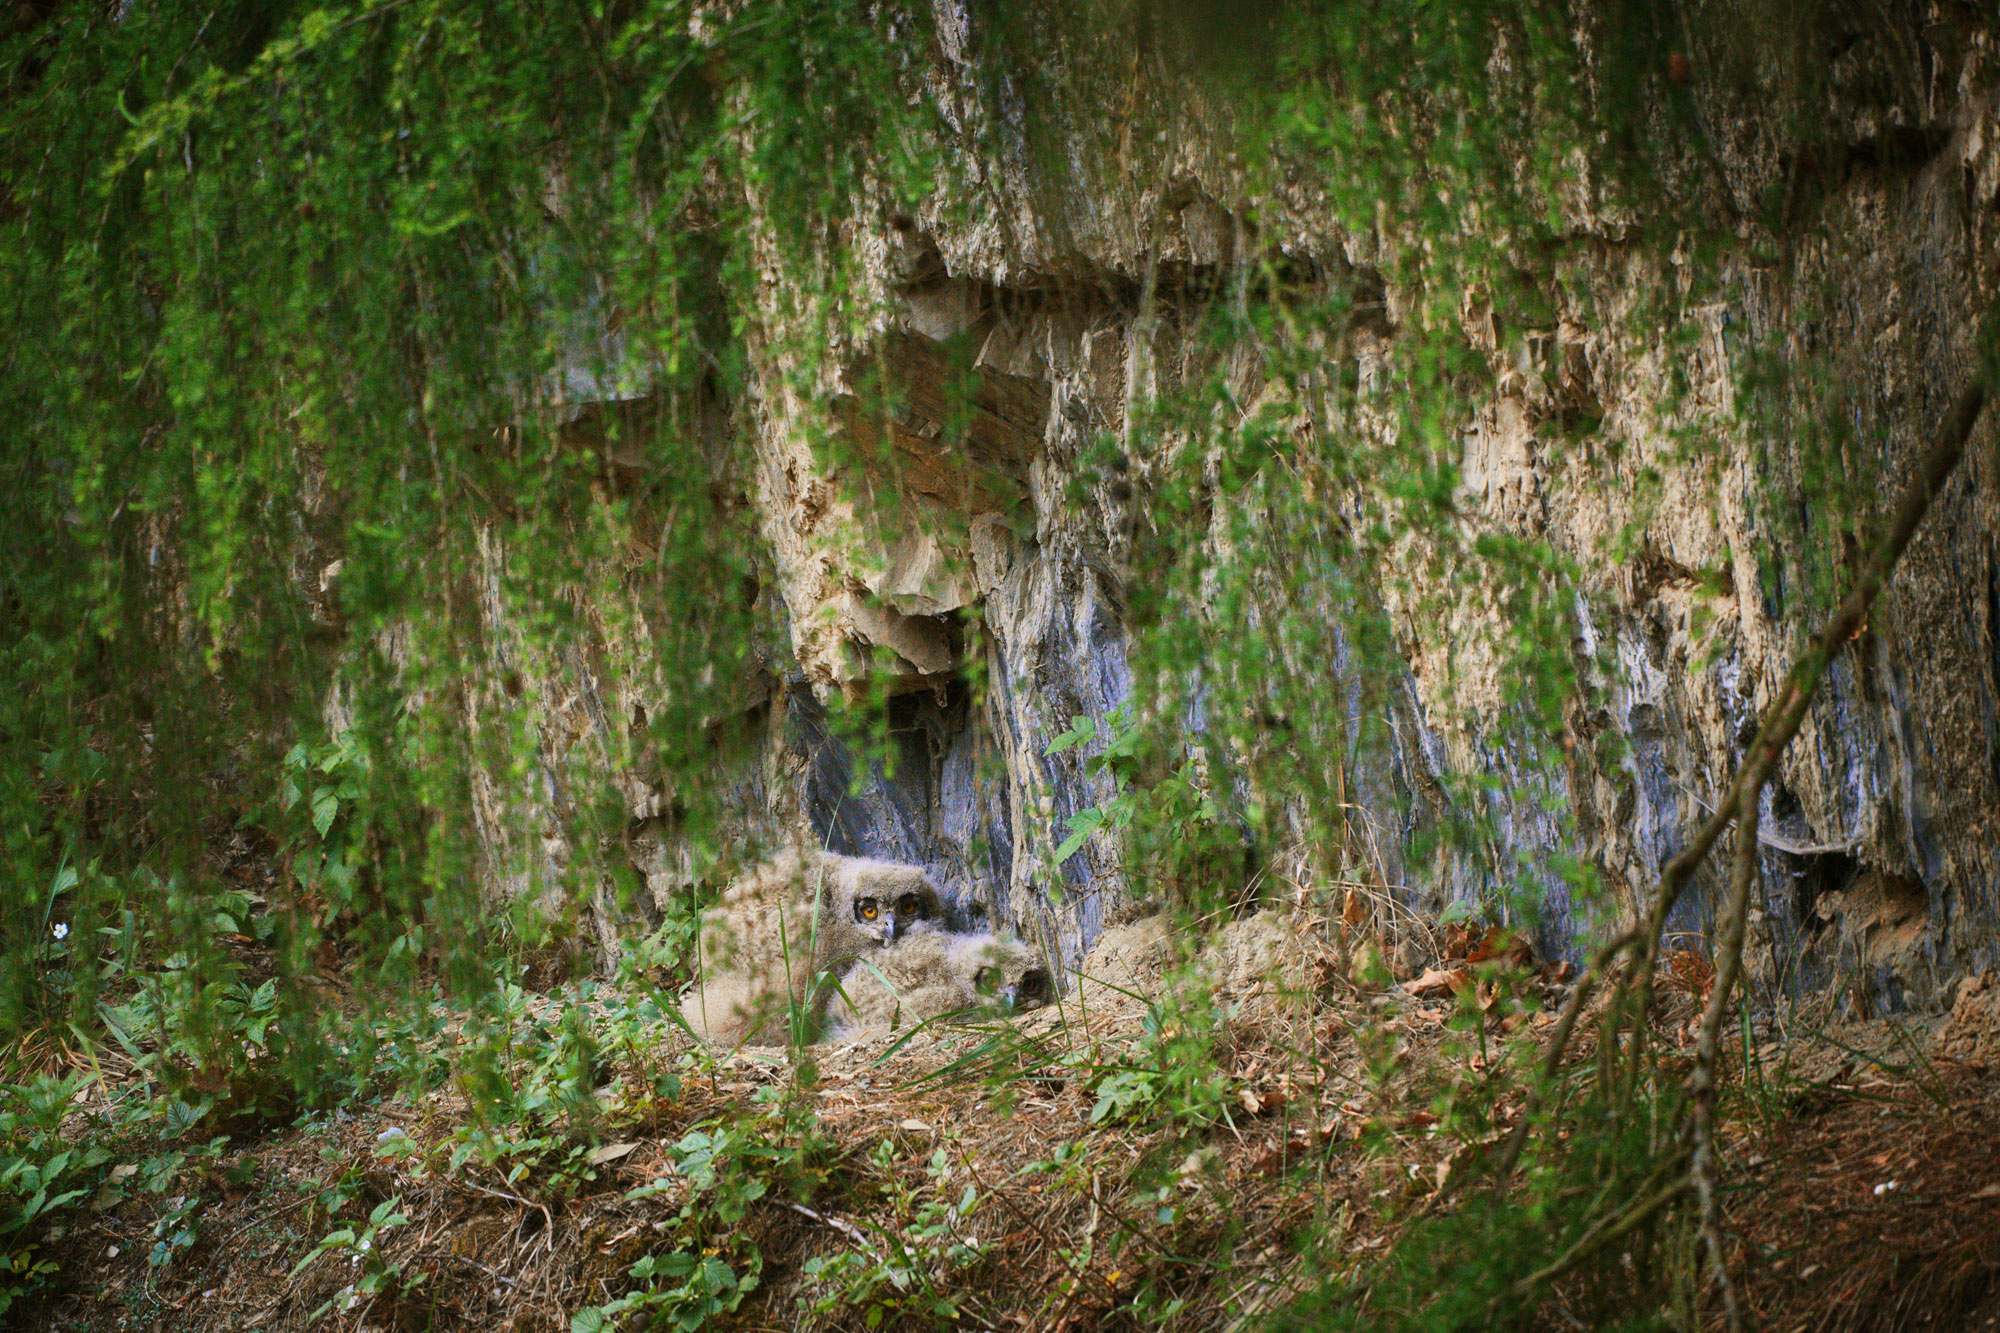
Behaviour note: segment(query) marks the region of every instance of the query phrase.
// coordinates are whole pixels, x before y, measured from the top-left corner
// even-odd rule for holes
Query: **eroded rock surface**
[[[1368,384],[1420,305],[1374,267],[1387,238],[1342,229],[1306,181],[1276,197],[1247,198],[1227,150],[1227,108],[1158,88],[1170,132],[1139,146],[1090,122],[1085,98],[1051,113],[1076,150],[1057,164],[1022,149],[1020,128],[982,120],[971,13],[943,0],[934,88],[984,195],[978,207],[943,198],[913,217],[856,218],[851,237],[885,314],[818,362],[799,365],[784,261],[771,250],[747,396],[728,416],[749,438],[754,475],[738,479],[766,545],[789,645],[752,673],[717,767],[746,838],[809,837],[836,851],[922,862],[968,919],[1011,925],[1072,965],[1127,904],[1114,846],[1102,836],[1052,871],[1068,816],[1111,795],[1109,779],[1049,745],[1079,715],[1101,717],[1131,693],[1126,602],[1149,459],[1130,429],[1134,409],[1203,357],[1180,295],[1259,256],[1282,256],[1313,290],[1351,296],[1356,329],[1328,363]],[[1846,480],[1855,497],[1893,494],[1973,368],[1976,314],[1994,298],[2000,231],[2000,139],[1990,26],[1906,30],[1930,73],[1916,83],[1880,68],[1887,42],[1844,50],[1809,164],[1772,111],[1697,86],[1718,136],[1706,188],[1750,237],[1756,200],[1792,198],[1780,245],[1662,258],[1639,220],[1597,201],[1580,178],[1567,223],[1578,243],[1528,280],[1548,298],[1543,326],[1510,337],[1474,292],[1461,302],[1462,335],[1493,376],[1488,405],[1459,427],[1463,509],[1482,532],[1547,543],[1585,572],[1569,606],[1577,663],[1604,703],[1570,718],[1574,763],[1549,772],[1509,739],[1493,600],[1463,596],[1439,627],[1419,551],[1381,592],[1407,657],[1386,744],[1360,789],[1383,878],[1431,911],[1493,890],[1492,865],[1544,867],[1553,848],[1580,847],[1629,912],[1729,783],[1749,735],[1826,606],[1811,579],[1844,587],[1866,553],[1856,532],[1809,558],[1798,544],[1842,526],[1804,511],[1803,446],[1747,427],[1739,394],[1751,348],[1811,348],[1841,370],[1816,407],[1843,419]],[[1841,655],[1768,794],[1754,969],[1770,985],[1855,967],[1892,996],[1935,1004],[1956,975],[1994,959],[2000,885],[2000,459],[1987,423],[1863,632]],[[548,691],[547,772],[646,705],[659,673],[640,647],[606,636],[607,653]],[[1497,776],[1488,859],[1405,866],[1403,838],[1448,816],[1447,773]],[[662,898],[705,874],[641,767],[625,773],[639,870]],[[883,679],[892,766],[857,754],[828,718]],[[1540,870],[1542,947],[1572,954],[1591,919],[1553,870]],[[1652,319],[1693,284],[1691,266],[1705,265],[1692,342]],[[1716,885],[1699,884],[1674,928],[1701,931]],[[1243,403],[1259,401],[1257,355],[1232,351]],[[1688,456],[1681,442],[1693,428],[1733,441],[1724,455]],[[1086,461],[1109,440],[1128,448],[1119,474]],[[1625,757],[1609,768],[1585,761],[1610,736]],[[495,815],[495,838],[525,836]]]
[[[1949,1019],[1932,1041],[1934,1055],[1968,1064],[1987,1068],[2000,1067],[2000,983],[1990,971],[1960,980]]]

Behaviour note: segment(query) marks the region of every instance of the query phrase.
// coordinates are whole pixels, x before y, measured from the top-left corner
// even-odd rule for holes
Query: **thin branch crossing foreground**
[[[1804,720],[1813,694],[1837,653],[1857,636],[1918,527],[1960,463],[1987,398],[1984,367],[1978,379],[1962,393],[1912,479],[1860,579],[1792,670],[1746,752],[1734,783],[1685,848],[1666,865],[1647,923],[1626,930],[1604,946],[1577,982],[1559,1018],[1542,1070],[1493,1174],[1493,1188],[1502,1188],[1520,1159],[1531,1127],[1563,1062],[1578,1018],[1596,987],[1628,950],[1643,946],[1643,962],[1634,975],[1620,982],[1616,1013],[1632,1025],[1624,1059],[1623,1104],[1630,1106],[1644,1061],[1645,1035],[1665,924],[1693,876],[1731,821],[1739,824],[1737,855],[1716,947],[1716,978],[1702,1020],[1695,1066],[1691,1075],[1693,1155],[1687,1180],[1699,1199],[1703,1242],[1723,1296],[1725,1318],[1732,1331],[1743,1325],[1725,1265],[1716,1201],[1714,1134],[1715,1073],[1722,1025],[1731,991],[1741,975],[1743,939],[1755,864],[1762,790]]]

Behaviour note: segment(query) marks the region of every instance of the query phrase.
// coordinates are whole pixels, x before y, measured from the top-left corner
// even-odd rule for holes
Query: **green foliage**
[[[1356,242],[1315,270],[1249,243],[1263,205],[1244,205],[1242,249],[1198,282],[1167,264],[1144,272],[1124,427],[1076,463],[1076,502],[1124,506],[1123,593],[1134,625],[1133,696],[1120,711],[1121,774],[1110,757],[1087,764],[1095,788],[1053,852],[1063,862],[1108,830],[1121,845],[1123,866],[1202,910],[1252,897],[1275,857],[1305,858],[1309,881],[1436,882],[1432,911],[1471,891],[1478,909],[1529,921],[1555,885],[1590,906],[1596,873],[1551,844],[1576,835],[1548,773],[1618,777],[1621,754],[1578,750],[1576,730],[1614,674],[1578,652],[1579,614],[1619,542],[1643,528],[1661,481],[1657,467],[1624,461],[1566,338],[1624,320],[1607,340],[1636,354],[1657,341],[1667,381],[1699,359],[1696,291],[1667,285],[1621,314],[1605,309],[1595,230],[1606,217],[1645,216],[1631,246],[1651,262],[1656,241],[1699,254],[1726,243],[1693,208],[1687,186],[1708,170],[1691,106],[1664,95],[1658,62],[1619,23],[1659,26],[1651,13],[1573,19],[1536,6],[1429,6],[1390,26],[1362,7],[1329,2],[1288,10],[1266,71],[1227,90],[1249,198],[1329,216]],[[1547,511],[1608,490],[1621,535],[1600,549],[1564,549],[1536,536],[1538,517],[1492,511],[1467,471],[1468,443],[1497,399],[1519,404],[1547,464]],[[1737,431],[1715,415],[1675,414],[1664,383],[1659,418],[1637,430],[1676,438],[1682,464],[1715,458]],[[1146,8],[1107,21],[1102,41],[1146,43]],[[1451,738],[1449,766],[1409,753],[1419,726]],[[1171,103],[1153,110],[1162,139],[1198,133]],[[1171,368],[1146,359],[1154,335],[1195,350]],[[1511,803],[1554,835],[1527,846]],[[1419,703],[1406,686],[1416,662],[1439,697]],[[1050,753],[1094,740],[1095,721],[1065,732]],[[1208,52],[1181,55],[1197,78]],[[1044,127],[1075,142],[1076,124]]]
[[[302,890],[325,898],[324,914],[330,918],[366,907],[358,896],[361,878],[376,857],[352,825],[357,802],[366,794],[366,760],[343,738],[312,747],[298,743],[286,755],[276,804],[283,831],[280,844],[290,850]]]
[[[1230,1083],[1221,1070],[1215,1045],[1222,1017],[1212,1004],[1205,988],[1190,979],[1174,981],[1169,998],[1148,1006],[1138,1039],[1119,1060],[1101,1062],[1089,1051],[1078,1051],[1074,1061],[1094,1099],[1089,1118],[1092,1125],[1117,1122],[1160,1123],[1185,1134],[1229,1121]]]
[[[219,15],[197,5],[52,15],[7,39],[0,292],[16,328],[0,383],[10,437],[0,539],[2,744],[10,865],[36,890],[8,898],[6,1003],[25,1006],[55,900],[85,932],[124,909],[155,919],[166,895],[214,891],[204,862],[218,812],[254,810],[297,876],[280,925],[289,973],[328,935],[382,968],[387,996],[432,964],[455,993],[487,987],[493,940],[478,911],[474,775],[497,780],[501,822],[559,821],[580,849],[606,841],[598,792],[629,755],[546,777],[559,807],[545,815],[532,795],[553,760],[537,743],[533,687],[576,681],[579,647],[604,631],[672,668],[634,741],[663,772],[693,775],[709,761],[703,719],[725,713],[757,634],[754,609],[727,595],[753,567],[743,513],[726,486],[736,445],[711,429],[717,402],[742,386],[741,324],[755,302],[752,268],[718,238],[747,235],[750,188],[769,244],[815,256],[885,166],[894,198],[936,178],[917,115],[899,92],[915,50],[846,5],[754,4],[712,21],[661,0],[607,11],[528,5],[471,14],[437,3],[286,6]],[[703,783],[678,793],[693,833],[714,814]],[[579,418],[576,401],[644,396],[638,409]],[[542,877],[536,847],[521,845],[515,870]],[[844,292],[852,275],[828,268],[826,293]],[[598,873],[588,850],[570,874]]]
[[[81,1074],[58,1078],[43,1074],[32,1081],[0,1089],[0,1197],[0,1314],[50,1279],[57,1268],[52,1260],[39,1257],[37,1236],[88,1192],[111,1154],[101,1146],[74,1147],[63,1142],[57,1130],[76,1093],[88,1081]]]
[[[1098,857],[1194,918],[1239,909],[1285,874],[1310,888],[1351,883],[1519,924],[1555,894],[1608,906],[1563,792],[1626,782],[1617,732],[1594,723],[1614,671],[1580,634],[1605,568],[1640,564],[1664,488],[1741,449],[1789,480],[1759,501],[1780,541],[1744,558],[1775,615],[1832,597],[1876,498],[1861,482],[1887,445],[1851,366],[1701,323],[1726,260],[1783,266],[1785,228],[1818,204],[1797,171],[1738,200],[1692,95],[1659,62],[1683,53],[1724,103],[1768,96],[1774,124],[1808,138],[1831,77],[1804,30],[1746,3],[1694,25],[1656,5],[1426,4],[1394,17],[1350,0],[1290,6],[1208,46],[1176,6],[1114,5],[1048,23],[1046,8],[975,5],[966,32],[934,33],[929,6],[786,0],[475,6],[416,0],[213,7],[33,6],[0,43],[0,294],[11,332],[0,375],[0,963],[0,1031],[118,1045],[155,1090],[131,1120],[170,1135],[331,1105],[385,1084],[458,1082],[480,1121],[452,1150],[560,1195],[590,1181],[602,1061],[639,1023],[597,1033],[578,1004],[552,1020],[520,983],[523,956],[577,951],[576,912],[635,894],[626,780],[641,773],[699,880],[726,859],[729,783],[708,780],[787,630],[757,546],[743,415],[795,396],[798,432],[862,514],[887,513],[865,479],[894,443],[839,430],[821,372],[852,370],[864,412],[890,413],[898,395],[864,368],[881,303],[865,265],[906,209],[1016,235],[1018,190],[1049,209],[1031,246],[1061,270],[1089,252],[1066,201],[1117,185],[1104,232],[1154,237],[1185,200],[1183,142],[1208,132],[1200,102],[1146,93],[1210,62],[1231,115],[1233,252],[1223,265],[1112,261],[1096,274],[1129,313],[1131,403],[1081,457],[1050,455],[1081,503],[1122,492],[1128,519],[1101,564],[1130,629],[1131,696],[1047,744],[1088,786],[1049,858]],[[791,1122],[700,1128],[674,1148],[693,1193],[631,1295],[577,1318],[694,1327],[739,1308],[763,1266],[738,1224],[776,1182],[803,1196],[822,1165]],[[1131,1058],[1080,1067],[1096,1122],[1209,1130],[1229,1117],[1214,1014],[1197,998],[1155,1009]],[[36,1240],[106,1163],[58,1136],[57,1083],[9,1071],[0,1146],[0,1237],[19,1292],[48,1276]],[[979,1259],[937,1192],[897,1194],[880,1255],[839,1254],[817,1270],[832,1306],[871,1318],[959,1316],[943,1284]],[[1440,1219],[1411,1253],[1470,1274],[1435,1317],[1473,1321],[1526,1263],[1507,1235],[1571,1238],[1549,1204],[1591,1184],[1580,1149],[1491,1211]],[[1611,495],[1601,546],[1558,549],[1535,513],[1495,516],[1472,491],[1467,434],[1499,399],[1531,418],[1550,508]],[[1610,428],[1571,328],[1647,374],[1657,419]],[[686,977],[701,900],[692,890],[629,961],[632,976]],[[886,767],[888,701],[865,685],[834,726]],[[943,440],[969,438],[969,349],[952,348]],[[1468,1086],[1439,1094],[1455,1129],[1487,1128],[1500,1093]],[[1719,354],[1738,392],[1734,421],[1700,405],[1693,380]],[[1325,223],[1313,264],[1266,242],[1297,214]],[[318,969],[343,969],[367,1012],[354,1021],[319,1002]],[[1601,250],[1613,234],[1638,300],[1606,303]],[[163,1263],[196,1241],[192,1204],[162,1216]],[[1630,1184],[1646,1155],[1613,1130],[1606,1179]],[[1914,109],[1925,89],[1892,70],[1878,101]],[[327,1237],[358,1256],[394,1212]],[[1417,1259],[1381,1288],[1418,1308]],[[1741,583],[1728,563],[1676,575],[1718,589]],[[1483,1008],[1455,1018],[1490,1061]],[[337,1217],[356,1183],[336,1177],[321,1205]],[[1450,737],[1444,756],[1410,753],[1418,731]],[[1417,661],[1440,693],[1420,704],[1407,683]],[[521,907],[492,913],[479,889],[499,883]],[[1396,1044],[1364,1038],[1381,1077]],[[663,992],[646,1021],[678,1021]]]
[[[776,1190],[804,1198],[827,1176],[827,1146],[808,1110],[780,1100],[771,1104],[763,1116],[715,1122],[690,1131],[667,1150],[677,1172],[627,1193],[631,1199],[684,1194],[682,1208],[664,1229],[664,1249],[639,1259],[628,1271],[636,1289],[608,1303],[580,1311],[572,1320],[573,1333],[615,1327],[665,1328],[695,1333],[735,1310],[758,1287],[765,1256],[744,1224],[752,1209]]]
[[[688,847],[715,854],[710,721],[736,713],[773,609],[726,593],[757,573],[740,440],[721,421],[744,390],[753,352],[800,375],[856,357],[877,310],[860,258],[893,209],[950,203],[961,135],[1008,135],[1008,77],[1039,79],[1053,36],[989,12],[970,78],[994,94],[982,115],[947,122],[931,96],[927,10],[761,1],[718,14],[665,0],[601,9],[525,5],[473,12],[424,0],[216,14],[189,4],[51,17],[9,39],[0,289],[16,319],[0,410],[14,424],[0,528],[10,634],[0,636],[10,862],[32,888],[5,927],[8,990],[26,1002],[45,940],[28,927],[65,868],[96,867],[59,894],[83,935],[127,909],[146,921],[218,888],[208,856],[219,811],[249,816],[288,865],[275,921],[287,976],[324,946],[352,952],[377,972],[368,996],[402,996],[431,970],[456,997],[490,989],[496,950],[565,940],[570,924],[480,912],[481,881],[578,904],[629,872],[615,779],[644,762]],[[1567,652],[1577,581],[1569,556],[1464,521],[1457,431],[1490,391],[1494,358],[1531,354],[1556,317],[1551,291],[1586,285],[1569,235],[1579,207],[1624,207],[1634,184],[1686,168],[1647,135],[1606,151],[1577,34],[1539,6],[1428,6],[1407,25],[1335,2],[1290,13],[1262,91],[1241,100],[1246,188],[1296,177],[1375,251],[1323,282],[1255,250],[1172,317],[1202,336],[1203,355],[1169,377],[1137,366],[1140,402],[1100,461],[1142,470],[1152,505],[1135,587],[1135,692],[1088,802],[1058,852],[1105,828],[1188,903],[1232,902],[1280,846],[1310,846],[1330,877],[1383,858],[1357,815],[1400,706],[1400,633],[1471,586],[1504,602],[1526,666],[1504,715],[1473,719],[1481,734],[1549,753],[1580,680]],[[608,707],[603,682],[631,663],[659,664],[631,726],[593,724],[596,747],[545,744],[554,713]],[[1086,71],[1133,36],[1107,11],[1065,34]],[[1080,79],[1046,129],[1073,137],[1104,90]],[[853,447],[808,407],[801,428],[830,457]],[[1354,372],[1360,340],[1392,332],[1379,373]],[[1488,310],[1495,347],[1467,346],[1465,309]],[[556,830],[575,854],[555,863],[528,830]],[[1587,149],[1595,169],[1579,201],[1571,163]],[[1254,380],[1231,369],[1231,348],[1255,356]],[[1491,858],[1470,831],[1448,853]]]
[[[172,914],[156,925],[142,925],[136,912],[127,908],[121,926],[99,928],[110,957],[99,964],[99,983],[110,991],[99,1003],[92,1022],[164,1093],[159,1111],[183,1129],[205,1118],[289,1118],[301,1104],[323,1105],[350,1095],[372,1070],[373,1050],[335,1048],[345,1022],[322,1008],[284,972],[259,978],[248,961],[220,943],[225,940],[271,943],[280,925],[240,893],[189,893],[177,883],[148,882],[144,892]]]
[[[199,1241],[202,1197],[188,1186],[186,1167],[215,1160],[225,1140],[218,1137],[190,1146],[162,1148],[149,1141],[152,1130],[184,1143],[194,1118],[170,1113],[148,1098],[131,1099],[101,1110],[79,1111],[95,1079],[86,1073],[28,1075],[11,1066],[0,1084],[0,1262],[0,1312],[60,1279],[55,1259],[43,1255],[46,1244],[76,1224],[76,1214],[84,1208],[107,1209],[136,1194],[158,1199],[148,1266],[163,1269]]]
[[[392,1298],[411,1292],[426,1280],[423,1272],[405,1273],[399,1263],[386,1259],[377,1248],[379,1238],[392,1229],[407,1225],[410,1219],[398,1210],[401,1197],[391,1197],[376,1205],[362,1224],[339,1227],[325,1235],[292,1270],[293,1277],[329,1251],[348,1255],[358,1275],[308,1317],[315,1321],[331,1310],[348,1311],[386,1296]]]
[[[972,1302],[965,1293],[968,1279],[992,1247],[970,1230],[980,1196],[971,1182],[952,1198],[953,1167],[943,1148],[933,1152],[925,1167],[926,1188],[911,1188],[898,1173],[902,1149],[887,1139],[877,1147],[872,1163],[886,1191],[869,1222],[870,1248],[845,1249],[807,1261],[803,1274],[814,1289],[810,1309],[822,1315],[854,1311],[870,1329],[883,1325],[949,1327],[965,1317]]]
[[[1102,805],[1085,807],[1068,820],[1068,834],[1051,854],[1051,860],[1059,864],[1075,854],[1093,834],[1101,829],[1113,835],[1125,833],[1138,813],[1138,800],[1128,787],[1140,733],[1131,726],[1122,703],[1102,719],[1103,747],[1086,760],[1085,772],[1092,775],[1107,774],[1115,785],[1116,795]],[[1097,740],[1101,723],[1085,715],[1075,716],[1071,728],[1053,738],[1045,751],[1052,756]]]
[[[1536,1138],[1519,1189],[1471,1195],[1462,1204],[1413,1223],[1382,1262],[1334,1276],[1267,1325],[1274,1330],[1333,1329],[1438,1330],[1531,1327],[1546,1290],[1539,1278],[1564,1260],[1563,1307],[1590,1328],[1636,1330],[1686,1326],[1666,1318],[1664,1310],[1681,1310],[1693,1286],[1685,1224],[1670,1212],[1656,1219],[1646,1210],[1684,1188],[1685,1152],[1658,1139],[1662,1127],[1677,1123],[1671,1103],[1654,1101],[1614,1116],[1603,1103],[1584,1099],[1557,1118],[1569,1133]],[[1592,1248],[1593,1238],[1641,1216],[1653,1225],[1631,1225],[1610,1247]]]
[[[512,982],[496,989],[483,1009],[467,1015],[466,1045],[453,1062],[453,1071],[480,1118],[498,1125],[517,1123],[560,1124],[587,1133],[593,1131],[599,1111],[593,1093],[599,1081],[600,1047],[581,994],[573,990],[564,996],[570,1003],[548,1004]]]
[[[1098,721],[1079,714],[1070,729],[1054,738],[1046,749],[1052,756],[1078,746],[1095,746],[1084,762],[1085,773],[1111,788],[1112,794],[1099,804],[1085,806],[1067,820],[1068,836],[1049,854],[1052,862],[1062,864],[1101,831],[1119,852],[1123,870],[1177,907],[1202,912],[1235,899],[1256,841],[1238,813],[1230,811],[1206,776],[1215,770],[1208,749],[1190,755],[1180,742],[1165,740],[1159,730],[1141,726],[1133,717],[1129,704],[1120,704]]]
[[[182,1195],[169,1202],[156,1218],[153,1230],[155,1242],[148,1256],[148,1266],[155,1269],[166,1269],[183,1253],[191,1249],[199,1239],[200,1231],[198,1218],[202,1201],[197,1195]]]

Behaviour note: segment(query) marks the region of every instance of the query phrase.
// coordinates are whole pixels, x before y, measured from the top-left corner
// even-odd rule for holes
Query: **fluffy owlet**
[[[980,998],[981,1005],[999,1007],[1011,1013],[1024,1013],[1056,1002],[1053,974],[1039,951],[1018,938],[977,934],[952,937],[951,954],[954,968]]]
[[[843,974],[840,993],[831,1000],[832,1037],[846,1041],[869,1032],[894,1030],[965,1009],[1024,1012],[1055,1000],[1051,975],[1039,954],[1021,941],[988,934],[949,934],[927,929],[856,961]]]

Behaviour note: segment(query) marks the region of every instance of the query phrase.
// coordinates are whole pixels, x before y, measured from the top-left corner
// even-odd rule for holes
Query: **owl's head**
[[[970,985],[984,1003],[1012,1013],[1025,1013],[1053,1003],[1056,999],[1053,975],[1037,951],[1018,939],[980,935],[964,937],[959,949],[963,964],[971,967]]]
[[[979,968],[974,977],[973,987],[988,1003],[1012,1013],[1026,1013],[1053,1003],[1055,998],[1052,976],[1046,968],[1032,967],[1010,979],[1009,969],[1000,964],[991,964]]]
[[[821,855],[821,900],[833,913],[832,919],[840,926],[853,928],[851,937],[840,940],[841,951],[850,952],[890,944],[922,924],[944,921],[944,906],[941,896],[922,866],[826,853]]]
[[[939,926],[943,919],[942,901],[935,890],[926,884],[898,891],[885,890],[874,893],[863,893],[854,897],[852,911],[854,922],[865,931],[886,943],[892,943],[920,928]]]
[[[921,926],[935,926],[941,924],[943,916],[942,904],[936,891],[926,884],[920,888],[905,890],[896,896],[893,909],[891,939],[902,936]]]

